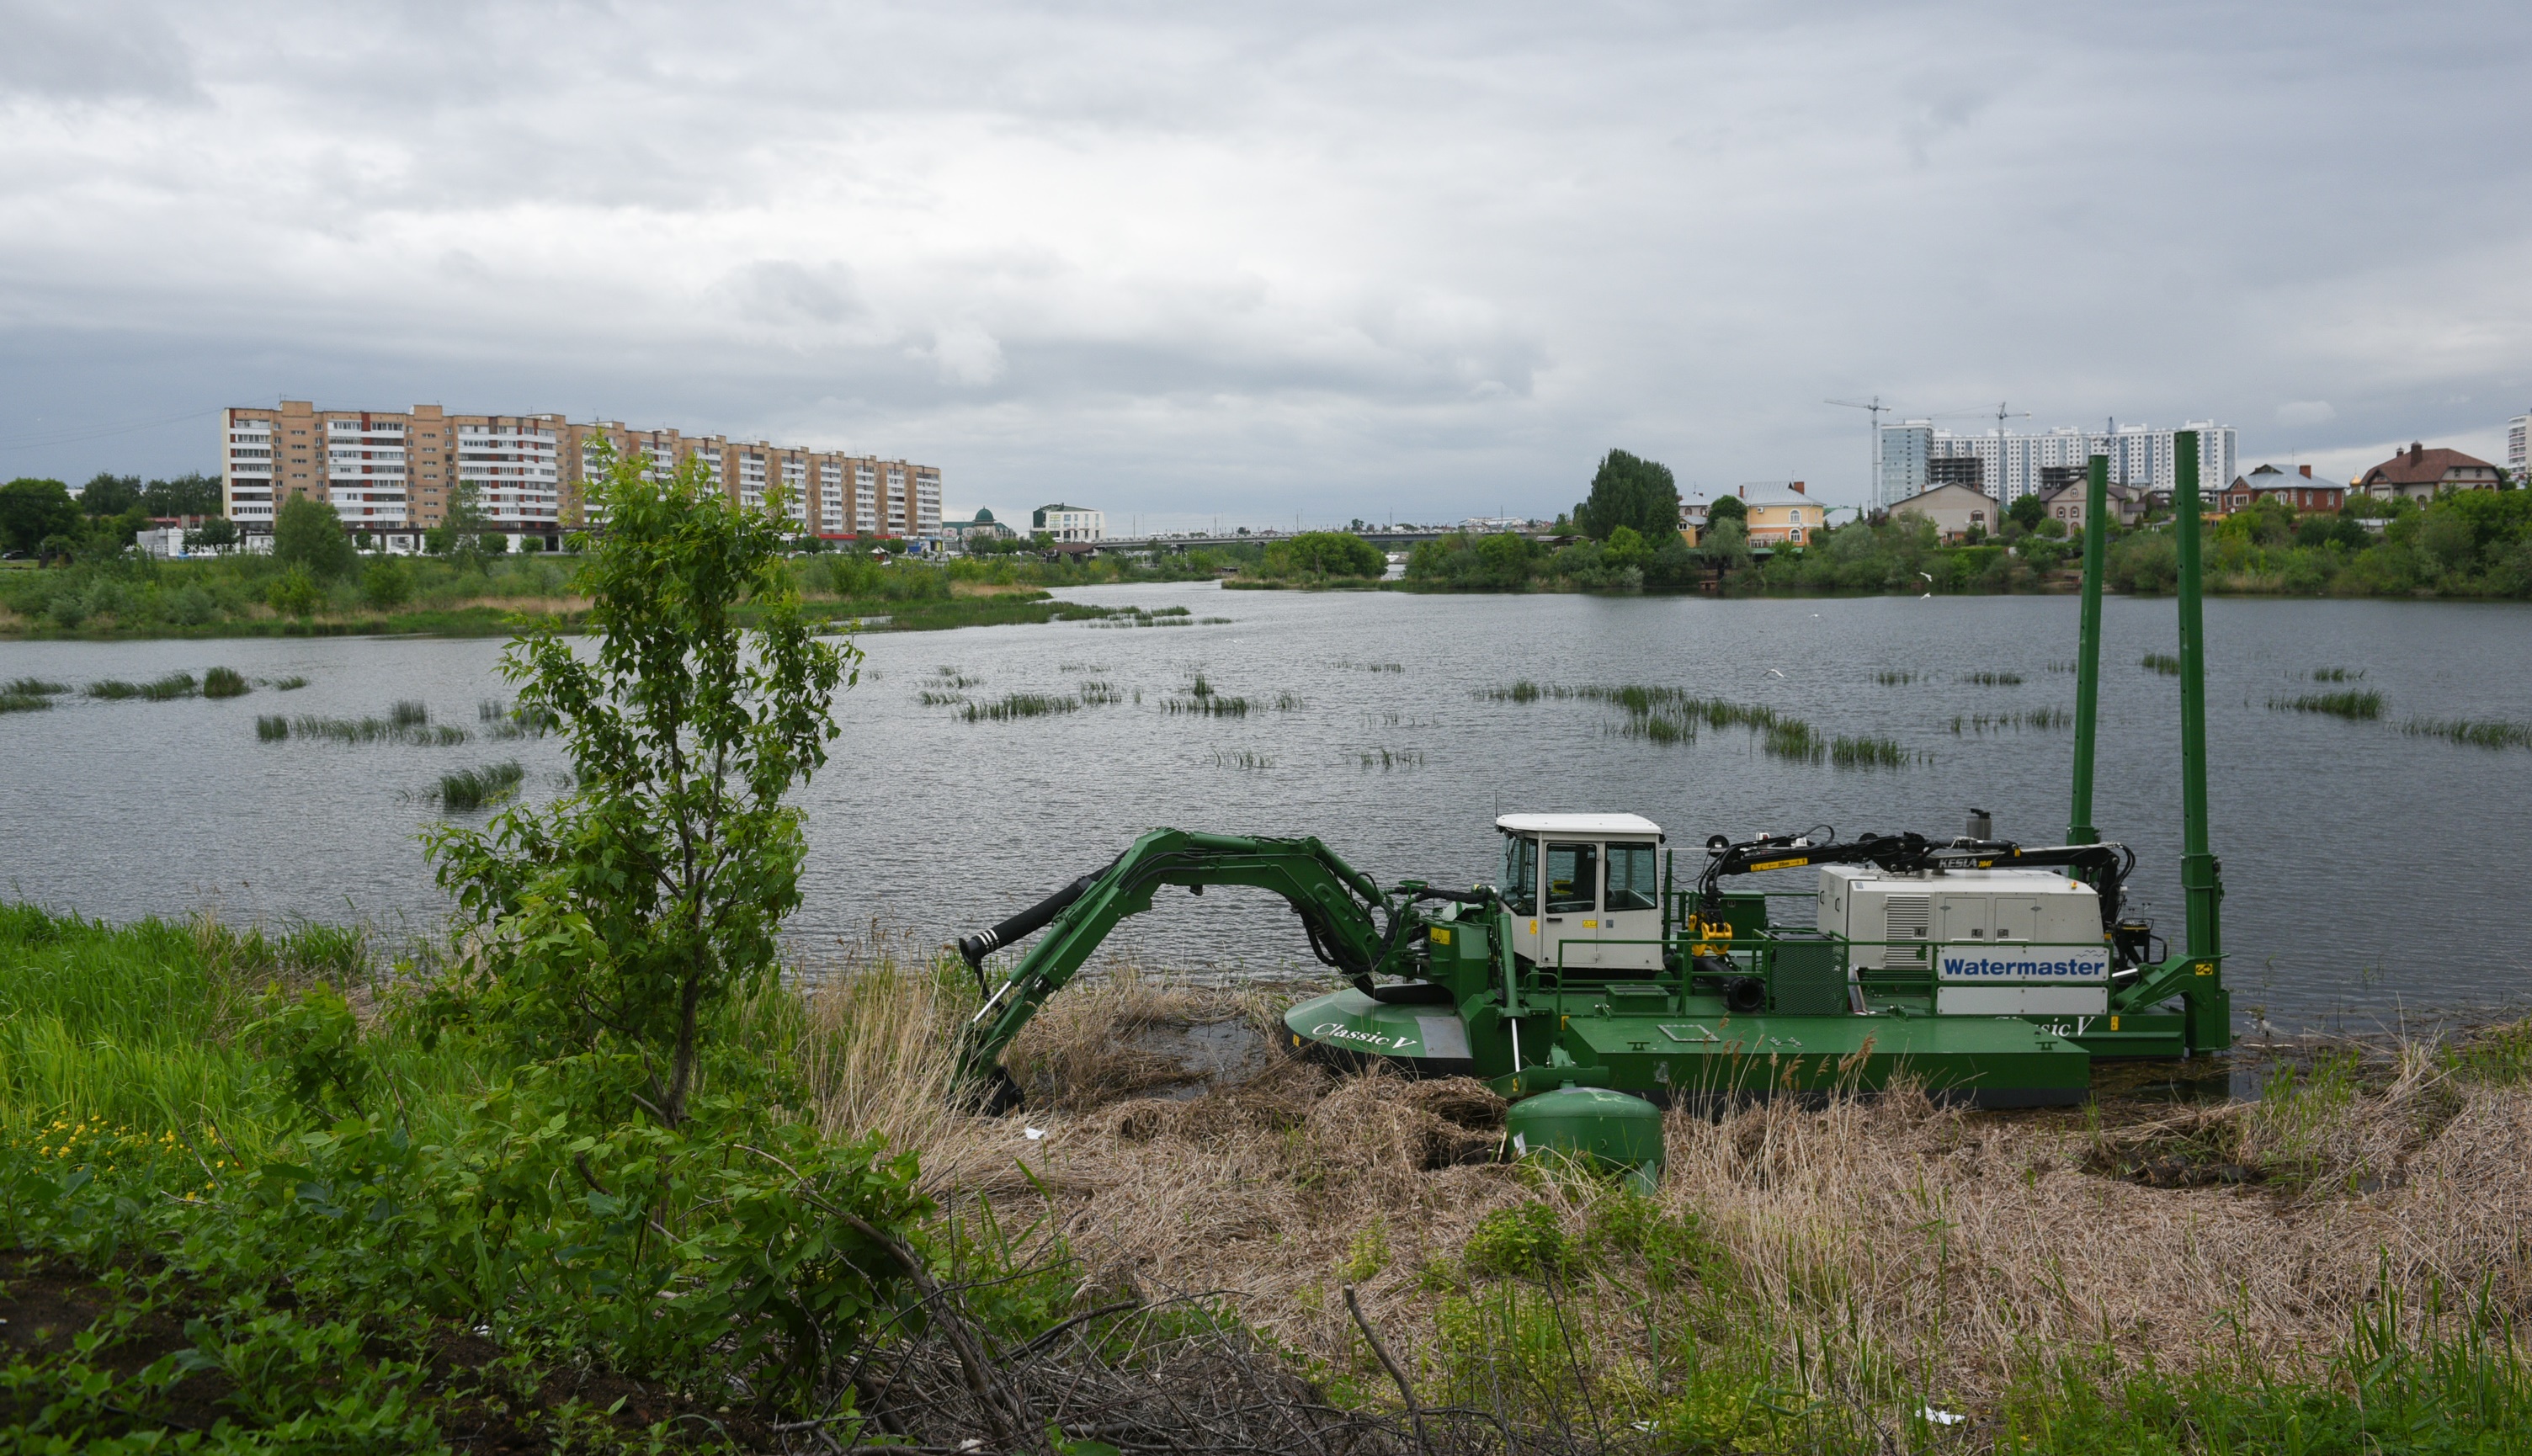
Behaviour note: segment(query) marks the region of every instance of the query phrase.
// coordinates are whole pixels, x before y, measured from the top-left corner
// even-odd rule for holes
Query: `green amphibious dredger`
[[[2177,949],[2128,914],[2124,889],[2135,856],[2091,826],[2107,462],[2093,456],[2086,509],[2071,820],[2065,844],[2035,846],[1998,839],[1976,810],[1963,836],[1908,834],[1714,836],[1685,865],[1654,822],[1629,813],[1511,813],[1497,818],[1502,869],[1495,882],[1455,890],[1409,878],[1386,889],[1313,838],[1263,838],[1159,829],[1021,915],[958,942],[982,983],[986,955],[1042,929],[975,1014],[962,1065],[1007,1107],[1019,1093],[998,1059],[1041,1002],[1067,982],[1121,919],[1145,911],[1162,886],[1254,885],[1282,896],[1298,915],[1313,952],[1351,984],[1293,1006],[1284,1018],[1289,1049],[1358,1065],[1379,1060],[1412,1076],[1477,1076],[1510,1100],[1508,1153],[1554,1151],[1657,1176],[1660,1107],[1879,1089],[1906,1078],[1937,1096],[1998,1107],[2067,1104],[2087,1097],[2095,1058],[2185,1058],[2231,1044],[2218,931],[2219,877],[2208,837],[2197,450],[2185,436],[2175,450],[2186,926]],[[1811,924],[1771,924],[1765,894],[1735,886],[1747,874],[1806,869],[1818,876]]]

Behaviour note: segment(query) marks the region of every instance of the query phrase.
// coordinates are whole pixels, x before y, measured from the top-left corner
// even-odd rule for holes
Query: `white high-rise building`
[[[2526,471],[2532,469],[2532,412],[2512,418],[2508,424],[2505,466],[2518,489],[2531,481],[2527,481]]]
[[[2192,421],[2174,428],[2133,424],[2096,432],[2064,426],[2039,432],[1986,431],[1961,435],[1917,419],[1881,426],[1878,435],[1878,508],[1885,510],[1937,484],[1962,484],[1990,495],[2003,504],[2080,476],[2092,454],[2107,456],[2111,482],[2167,491],[2177,483],[2175,435],[2182,429],[2198,431],[2201,492],[2216,491],[2238,475],[2236,430],[2213,421]]]

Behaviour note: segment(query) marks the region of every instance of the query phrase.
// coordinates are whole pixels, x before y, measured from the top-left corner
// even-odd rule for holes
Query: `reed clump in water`
[[[53,682],[30,676],[23,676],[0,685],[0,713],[48,709],[54,697],[66,695],[74,691],[69,684]]]
[[[1220,694],[1209,682],[1202,672],[1197,672],[1187,690],[1183,694],[1165,699],[1163,704],[1167,713],[1218,717],[1245,717],[1253,705],[1247,698]]]
[[[2402,732],[2410,736],[2442,738],[2456,744],[2493,749],[2515,747],[2532,748],[2532,724],[2501,720],[2442,720],[2414,718],[2402,725]]]
[[[201,687],[190,672],[176,671],[146,683],[135,683],[122,680],[103,680],[90,683],[86,693],[92,698],[114,700],[137,699],[154,701],[162,701],[197,696]]]
[[[234,669],[217,665],[205,671],[201,694],[207,699],[228,699],[246,695],[251,689],[245,677]]]
[[[1000,721],[1038,717],[1078,711],[1081,701],[1073,697],[1027,693],[1013,693],[995,702],[967,702],[959,715],[966,721]]]
[[[2149,652],[2141,659],[2141,665],[2147,669],[2167,676],[2177,676],[2181,671],[2180,659],[2176,655],[2158,652]]]
[[[2266,704],[2272,709],[2325,714],[2352,720],[2372,720],[2381,718],[2385,704],[2384,695],[2378,691],[2350,691],[2304,695],[2290,699],[2271,698]]]
[[[1978,671],[1962,675],[1960,680],[1967,684],[1978,686],[2003,687],[2022,686],[2025,680],[2021,675],[2007,671]]]
[[[517,796],[525,776],[524,766],[515,759],[503,762],[460,770],[440,776],[435,785],[422,794],[424,802],[432,803],[448,812],[471,812]]]
[[[430,723],[426,704],[413,700],[399,700],[385,717],[371,716],[355,719],[304,714],[285,719],[279,715],[262,715],[258,718],[258,736],[260,741],[277,742],[295,738],[304,741],[359,745],[392,743],[437,747],[458,746],[471,740],[466,729],[450,725]],[[516,737],[518,733],[496,733],[493,737]]]

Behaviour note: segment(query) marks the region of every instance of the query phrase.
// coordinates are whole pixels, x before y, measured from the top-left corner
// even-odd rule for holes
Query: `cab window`
[[[1651,845],[1612,844],[1607,847],[1606,908],[1611,911],[1657,909],[1658,893],[1655,848]]]
[[[1502,874],[1499,883],[1506,907],[1515,915],[1527,916],[1537,914],[1537,841],[1524,837],[1507,836],[1504,843]]]
[[[1597,908],[1598,854],[1599,846],[1595,844],[1551,844],[1546,849],[1547,881],[1545,910],[1548,914],[1588,913]]]

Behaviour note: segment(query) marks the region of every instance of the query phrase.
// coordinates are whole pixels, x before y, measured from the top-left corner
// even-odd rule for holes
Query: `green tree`
[[[63,481],[48,478],[19,477],[0,487],[0,549],[37,551],[49,537],[74,535],[82,525],[81,510]]]
[[[779,923],[799,902],[803,812],[784,797],[825,761],[834,694],[853,681],[857,649],[823,642],[803,615],[782,551],[790,524],[728,500],[698,460],[659,481],[629,459],[607,460],[592,495],[607,522],[603,535],[577,537],[591,638],[569,643],[548,629],[515,640],[502,662],[524,711],[548,721],[566,738],[579,788],[544,810],[512,809],[486,833],[446,825],[426,835],[437,877],[478,924],[461,969],[521,1027],[556,1044],[618,1057],[634,1067],[640,1102],[668,1128],[683,1123],[709,1015],[719,1003],[763,986],[777,972]]]
[[[1346,532],[1313,532],[1278,540],[1266,546],[1260,573],[1271,578],[1324,581],[1330,578],[1375,578],[1386,572],[1386,555],[1362,538]]]
[[[191,473],[167,479],[153,480],[142,491],[141,502],[152,517],[218,516],[224,512],[224,492],[220,476],[199,473]]]
[[[332,505],[304,496],[294,496],[281,505],[275,516],[273,557],[279,565],[300,567],[321,583],[348,573],[356,563],[356,553]]]
[[[142,481],[138,476],[119,476],[101,472],[88,481],[78,497],[81,510],[91,518],[119,516],[142,503]]]
[[[414,584],[412,569],[398,557],[386,556],[372,561],[364,568],[361,585],[364,599],[373,607],[381,610],[391,610],[411,598]]]
[[[235,523],[222,516],[213,515],[203,523],[201,529],[187,532],[184,538],[187,549],[215,548],[235,545],[241,537]]]
[[[2038,493],[2026,493],[2013,501],[2006,511],[2007,518],[2021,526],[2025,532],[2036,532],[2043,521],[2048,519],[2047,506]]]
[[[1708,508],[1707,517],[1709,526],[1716,525],[1728,520],[1741,523],[1746,532],[1747,513],[1746,502],[1737,495],[1725,495],[1716,499]]]
[[[312,616],[322,606],[324,598],[323,588],[315,575],[304,565],[292,565],[274,578],[266,588],[266,602],[278,613],[303,618]]]
[[[1596,470],[1587,498],[1573,509],[1572,519],[1581,532],[1604,541],[1620,527],[1631,527],[1646,540],[1678,529],[1680,501],[1675,479],[1667,467],[1621,450],[1610,450]]]
[[[480,565],[487,548],[488,519],[483,509],[480,483],[461,477],[452,485],[441,525],[426,535],[436,537],[432,549],[467,565]]]

